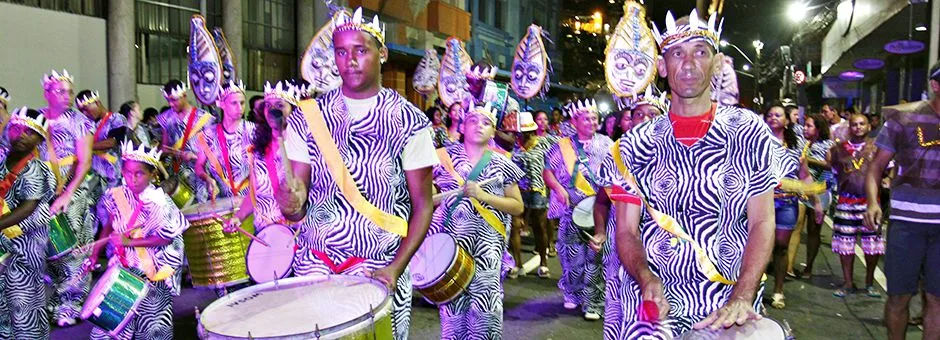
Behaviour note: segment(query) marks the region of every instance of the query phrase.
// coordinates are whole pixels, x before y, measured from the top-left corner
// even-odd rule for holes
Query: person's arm
[[[428,167],[405,171],[407,186],[412,203],[411,214],[409,219],[407,236],[404,237],[394,258],[388,266],[375,271],[370,275],[386,284],[389,289],[394,290],[398,279],[410,261],[414,254],[423,242],[429,228],[434,209],[431,195],[432,189],[432,167]]]
[[[865,175],[865,188],[867,203],[867,209],[864,215],[864,224],[870,228],[875,228],[881,225],[883,216],[883,212],[879,203],[879,190],[885,168],[894,156],[894,152],[879,147],[877,152],[871,161]]]
[[[544,180],[546,184],[551,190],[555,192],[557,199],[561,201],[566,207],[570,205],[570,198],[567,192],[563,186],[559,183],[553,172],[550,168],[546,167],[542,174]]]
[[[90,133],[84,136],[79,138],[76,142],[75,154],[76,158],[76,165],[74,169],[73,175],[71,180],[65,189],[52,204],[50,207],[50,213],[54,215],[64,211],[65,207],[68,206],[75,192],[84,180],[86,175],[91,167],[91,149],[93,137]],[[51,157],[55,157],[53,154]]]
[[[596,199],[594,204],[593,217],[595,227],[594,238],[593,242],[588,245],[596,251],[600,251],[600,248],[606,240],[606,223],[607,225],[611,204],[611,200],[607,194],[607,190],[602,189],[597,191]]]
[[[644,244],[643,244],[639,227],[641,210],[639,205],[622,202],[613,202],[616,211],[615,222],[617,227],[615,235],[617,255],[627,273],[635,279],[640,288],[642,300],[654,302],[658,308],[659,313],[658,320],[665,320],[668,316],[670,306],[664,295],[664,290],[662,282],[650,269]]]
[[[753,306],[760,283],[760,280],[769,261],[773,247],[775,228],[773,196],[773,190],[769,190],[748,199],[747,204],[748,233],[744,251],[740,273],[733,287],[728,301],[719,309],[713,312],[703,320],[694,325],[695,330],[708,327],[715,329],[722,327],[727,328],[735,324],[742,325],[749,320],[757,320],[762,317],[754,311]]]
[[[482,202],[486,203],[498,210],[508,213],[513,216],[519,216],[523,213],[524,209],[520,191],[517,184],[506,185],[504,188],[504,196],[498,196],[486,192],[475,182],[472,181],[465,184],[464,191],[466,196],[476,198]]]
[[[0,216],[0,231],[18,224],[30,216],[35,210],[38,205],[39,200],[27,200],[20,203],[15,209],[4,215]]]
[[[108,138],[101,141],[94,142],[92,150],[94,151],[109,150],[113,148],[117,145],[117,139],[115,138]]]

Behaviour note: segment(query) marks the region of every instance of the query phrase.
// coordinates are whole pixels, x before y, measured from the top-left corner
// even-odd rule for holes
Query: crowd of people
[[[440,75],[440,101],[424,112],[396,91],[380,85],[382,65],[389,59],[383,24],[356,12],[337,11],[328,27],[333,60],[342,85],[318,92],[312,82],[286,81],[265,84],[264,95],[248,99],[242,82],[223,77],[224,64],[198,64],[216,76],[169,81],[161,89],[168,106],[157,110],[127,101],[115,114],[105,106],[95,88],[75,92],[78,82],[66,70],[41,77],[46,108],[17,107],[9,91],[0,87],[0,182],[3,265],[0,274],[0,338],[39,339],[50,337],[50,322],[68,328],[80,318],[93,320],[92,338],[173,338],[173,297],[179,296],[188,267],[196,284],[190,240],[183,235],[197,228],[188,208],[237,198],[217,228],[226,235],[254,234],[251,241],[264,243],[263,231],[278,225],[294,235],[289,270],[272,278],[342,275],[367,277],[388,289],[390,338],[408,339],[413,295],[422,295],[440,308],[441,339],[501,338],[505,280],[525,275],[522,236],[534,237],[538,278],[557,276],[564,308],[578,311],[588,321],[603,319],[605,339],[671,338],[691,332],[730,329],[763,319],[765,297],[772,308],[786,308],[786,278],[811,278],[827,217],[832,225],[831,249],[841,258],[844,284],[831,294],[881,296],[873,272],[883,255],[888,283],[885,319],[890,339],[904,338],[911,297],[923,290],[925,339],[940,338],[940,70],[940,63],[929,70],[930,100],[890,107],[868,117],[830,103],[814,109],[774,103],[759,113],[725,102],[714,82],[726,61],[719,51],[720,24],[692,15],[675,20],[670,12],[663,31],[647,28],[641,6],[638,11],[628,11],[617,28],[607,59],[610,85],[622,109],[605,117],[592,98],[577,99],[558,109],[543,110],[521,107],[508,93],[527,100],[543,88],[547,62],[538,63],[540,29],[534,25],[519,46],[537,46],[518,53],[514,64],[536,68],[512,73],[510,86],[495,81],[495,67],[484,62],[468,63],[459,41],[449,40]],[[105,307],[91,274],[108,267],[100,281],[119,280],[123,287],[142,287],[133,312],[114,325],[100,316]],[[426,285],[430,258],[424,249],[448,241],[456,259],[441,276],[460,287]],[[868,266],[863,286],[853,281],[854,257],[859,245]],[[802,230],[806,230],[806,267],[793,268]],[[250,284],[212,284],[221,298]],[[668,84],[670,98],[653,89],[657,74]],[[774,278],[772,291],[764,292],[768,263]],[[473,269],[464,277],[451,272],[461,263]],[[548,270],[552,256],[561,262],[561,274]],[[206,57],[193,52],[191,64],[205,63]]]

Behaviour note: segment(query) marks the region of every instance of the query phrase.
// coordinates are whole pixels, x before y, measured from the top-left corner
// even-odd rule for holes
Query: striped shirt
[[[894,153],[895,163],[898,167],[898,174],[893,183],[891,205],[891,219],[919,223],[940,224],[940,115],[932,109],[927,101],[917,102],[884,108],[885,123],[876,140],[876,145],[881,149]]]

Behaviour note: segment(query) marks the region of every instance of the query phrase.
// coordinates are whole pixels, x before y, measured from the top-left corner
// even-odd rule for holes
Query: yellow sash
[[[475,198],[470,198],[471,204],[484,220],[499,233],[504,239],[506,236],[506,230],[505,226],[495,214],[490,210],[486,208]],[[443,168],[456,180],[459,185],[464,185],[464,178],[455,169],[451,158],[444,148],[437,149],[438,157]]]
[[[23,233],[22,229],[18,225],[14,225],[9,227],[2,230],[3,235],[10,239],[13,239],[22,235]],[[4,198],[0,196],[0,216],[5,215],[10,213],[11,211],[9,207],[6,203]]]
[[[559,147],[568,172],[573,176],[575,176],[575,187],[585,195],[588,196],[592,196],[596,195],[594,188],[589,184],[583,174],[579,171],[575,172],[575,163],[578,158],[576,154],[570,138],[559,139]]]
[[[733,285],[736,282],[727,279],[719,272],[708,256],[704,249],[687,234],[679,223],[674,218],[655,209],[650,205],[641,191],[640,191],[636,180],[623,161],[619,148],[619,143],[614,143],[611,148],[613,159],[618,169],[623,175],[627,183],[637,194],[641,199],[648,212],[658,226],[682,240],[686,241],[692,245],[696,253],[696,261],[701,272],[711,281],[729,285]]]
[[[105,150],[99,150],[101,151],[96,151],[95,150],[94,155],[103,159],[112,165],[116,163],[117,159],[114,155],[110,154]]]
[[[308,99],[300,103],[301,110],[308,125],[309,130],[317,145],[334,181],[345,199],[349,202],[354,209],[382,229],[403,237],[407,236],[408,224],[403,218],[386,212],[376,207],[362,196],[355,181],[343,161],[335,142],[327,129],[326,122],[315,99]]]
[[[183,142],[189,140],[194,133],[201,131],[205,124],[207,124],[212,117],[207,114],[203,114],[199,119],[194,125],[190,131],[184,131],[184,133],[189,132],[186,134],[190,137],[183,136],[174,143],[173,148],[177,150],[181,150]],[[192,114],[196,114],[198,111],[194,110]]]
[[[205,153],[212,167],[223,179],[226,177],[226,173],[223,168],[218,158],[209,146],[203,134],[200,134],[197,139],[200,147]],[[244,178],[234,189],[233,196],[238,196],[238,192],[242,190],[247,186],[249,182],[249,178]],[[220,185],[228,186],[227,182]]]
[[[157,270],[154,260],[147,251],[146,247],[135,247],[136,252],[141,266],[145,274],[150,281],[155,282],[164,280],[172,275],[176,270],[167,266],[163,266]],[[117,187],[110,190],[118,209],[125,216],[132,217],[133,213],[129,203],[126,198],[121,187]],[[129,228],[128,233],[130,238],[135,239],[139,239],[145,236],[142,229],[131,226],[126,226]],[[141,201],[137,204],[143,204]]]
[[[48,160],[47,163],[50,167],[54,175],[56,182],[56,189],[55,194],[59,195],[64,188],[65,180],[60,173],[60,166],[72,164],[76,159],[74,155],[59,159],[55,150],[54,144],[50,135],[45,137],[45,142],[47,147],[46,152]]]

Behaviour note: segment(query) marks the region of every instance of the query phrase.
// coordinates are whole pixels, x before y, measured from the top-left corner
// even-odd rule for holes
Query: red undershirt
[[[670,113],[669,118],[672,124],[674,137],[681,143],[690,147],[705,136],[714,118],[717,104],[713,103],[708,111],[698,116],[684,117]]]

